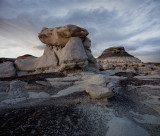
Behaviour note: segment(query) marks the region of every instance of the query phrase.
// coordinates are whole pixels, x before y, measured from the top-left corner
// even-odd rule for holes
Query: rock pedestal
[[[91,53],[91,43],[90,39],[86,37],[88,35],[88,31],[86,29],[73,25],[67,25],[65,26],[48,29],[49,28],[43,28],[39,34],[39,38],[43,43],[47,44],[45,48],[44,53],[41,57],[37,58],[32,56],[23,57],[19,57],[15,62],[16,65],[20,71],[40,73],[49,72],[57,72],[75,69],[96,71],[98,70],[98,66],[96,60]]]

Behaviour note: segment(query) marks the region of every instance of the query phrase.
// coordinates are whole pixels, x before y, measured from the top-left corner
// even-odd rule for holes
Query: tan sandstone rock
[[[69,41],[70,37],[79,37],[83,39],[88,35],[88,31],[86,29],[78,27],[79,26],[73,25],[68,25],[59,27],[51,28],[43,28],[39,34],[38,36],[41,41],[42,42],[48,45],[63,46],[65,46],[68,41]]]
[[[93,99],[109,98],[110,98],[114,96],[113,92],[109,89],[109,88],[98,85],[92,84],[88,85],[86,88],[86,92],[89,93],[90,97]]]

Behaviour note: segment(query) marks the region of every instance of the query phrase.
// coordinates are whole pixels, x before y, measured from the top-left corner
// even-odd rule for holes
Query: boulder
[[[44,71],[46,69],[52,67],[50,68],[55,68],[55,70],[58,64],[58,60],[56,55],[52,47],[47,45],[45,48],[44,53],[41,57],[37,58],[36,57],[32,57],[20,58],[15,61],[15,63],[17,66],[19,70],[24,71],[32,72],[33,71],[40,70]]]
[[[35,71],[36,68],[36,64],[35,66],[37,59],[38,58],[32,57],[28,57],[26,58],[20,59],[20,58],[15,61],[15,63],[18,69],[22,71],[31,72]]]
[[[83,39],[88,35],[88,31],[86,29],[78,27],[79,26],[73,25],[68,25],[59,27],[51,28],[43,28],[39,34],[38,36],[41,41],[42,42],[48,45],[63,46],[65,46],[68,41],[69,41],[70,37],[79,37]]]
[[[16,75],[16,70],[14,66],[14,63],[12,62],[3,62],[5,63],[0,63],[0,78],[3,77],[11,77]]]
[[[98,85],[92,84],[88,85],[86,88],[86,92],[89,93],[90,97],[93,99],[109,98],[110,98],[114,96],[113,92],[109,89],[109,88]]]
[[[79,37],[71,37],[70,39],[64,48],[63,47],[62,53],[59,59],[60,59],[61,70],[68,69],[77,68],[75,67],[82,68],[86,67],[88,63],[87,58],[82,41]]]

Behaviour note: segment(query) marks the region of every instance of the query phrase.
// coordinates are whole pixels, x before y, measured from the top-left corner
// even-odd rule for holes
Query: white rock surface
[[[105,87],[93,84],[88,85],[86,88],[85,87],[87,93],[89,93],[90,97],[93,99],[99,99],[106,98],[110,98],[114,96],[113,92],[107,87]]]
[[[62,54],[60,58],[60,63],[62,71],[64,69],[71,69],[77,67],[83,68],[87,66],[88,63],[87,58],[82,41],[79,37],[71,37],[67,44],[65,46],[62,51]]]
[[[106,135],[107,136],[150,136],[148,132],[144,129],[139,126],[130,120],[126,118],[122,118],[117,117],[113,118],[110,122],[109,120],[108,127],[109,127],[107,132]]]
[[[82,83],[86,85],[93,84],[99,85],[102,84],[106,83],[107,80],[105,75],[101,74],[97,74],[90,72],[82,72],[82,80],[84,81],[76,82],[77,83]]]
[[[68,89],[64,89],[60,91],[55,95],[51,96],[54,97],[59,97],[64,96],[77,92],[81,92],[85,91],[84,86],[79,86],[75,85],[77,86],[73,86],[66,88]]]
[[[44,53],[41,57],[37,58],[37,60],[35,64],[36,65],[36,69],[45,69],[51,67],[55,69],[56,69],[56,68],[58,65],[58,59],[52,46],[48,46],[48,44],[45,48]]]
[[[54,97],[58,97],[68,95],[76,92],[80,92],[84,91],[87,86],[91,84],[99,85],[101,86],[105,86],[107,80],[105,75],[100,74],[96,74],[92,72],[81,72],[81,73],[78,77],[78,78],[69,79],[70,75],[69,77],[61,78],[53,79],[55,78],[50,78],[47,80],[53,81],[62,81],[64,82],[73,81],[73,79],[80,79],[79,81],[75,81],[73,84],[73,86],[69,87],[66,89],[64,89],[57,93],[57,95],[52,96]],[[58,82],[60,83],[62,82]]]
[[[10,77],[15,76],[16,72],[16,70],[14,66],[14,63],[12,62],[3,62],[5,63],[0,63],[0,78],[3,77]]]

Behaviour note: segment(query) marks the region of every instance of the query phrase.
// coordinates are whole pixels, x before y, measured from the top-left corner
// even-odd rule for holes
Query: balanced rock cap
[[[80,37],[81,39],[85,39],[86,37],[89,33],[86,29],[79,27],[75,25],[73,25],[69,24],[71,25],[60,26],[62,27],[48,28],[45,27],[43,28],[42,29],[38,36],[41,42],[42,42],[48,45],[59,46],[65,46],[68,41],[69,41],[70,37]]]

